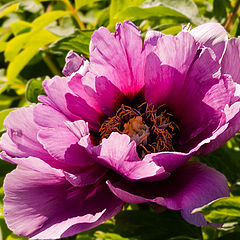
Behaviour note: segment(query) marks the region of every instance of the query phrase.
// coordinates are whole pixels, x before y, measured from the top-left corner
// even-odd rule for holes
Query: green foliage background
[[[42,87],[42,81],[47,77],[52,77],[56,75],[62,75],[61,70],[64,65],[65,56],[70,49],[89,58],[89,43],[93,31],[103,25],[113,32],[116,23],[129,19],[139,27],[144,36],[147,30],[155,29],[169,35],[179,33],[183,25],[190,23],[193,27],[206,22],[213,21],[221,23],[232,37],[238,37],[240,33],[239,0],[126,0],[57,0],[53,1],[41,0],[0,0],[0,137],[4,131],[3,122],[8,113],[16,108],[37,102],[37,96],[44,93]],[[68,239],[87,240],[91,239],[116,240],[135,240],[168,239],[173,240],[182,239],[225,240],[240,239],[240,138],[238,134],[224,146],[212,154],[193,159],[203,162],[220,171],[227,177],[231,191],[231,197],[218,200],[200,209],[195,210],[203,213],[208,221],[223,224],[221,228],[216,229],[210,226],[199,228],[185,222],[181,217],[178,211],[162,211],[154,206],[144,205],[127,205],[117,216],[98,227]],[[0,239],[7,240],[27,239],[15,235],[8,229],[5,223],[2,209],[3,189],[2,185],[5,175],[12,170],[15,166],[0,160]]]

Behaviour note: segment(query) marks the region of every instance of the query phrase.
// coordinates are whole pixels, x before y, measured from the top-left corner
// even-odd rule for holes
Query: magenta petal
[[[168,178],[162,181],[151,183],[136,182],[136,183],[124,181],[113,183],[110,181],[107,182],[111,191],[118,197],[124,201],[132,203],[153,202],[171,209],[177,210],[181,210],[183,217],[190,223],[198,226],[202,225],[206,225],[206,221],[200,213],[191,214],[192,210],[202,206],[218,198],[229,196],[229,190],[226,178],[219,172],[199,162],[189,162],[179,168]]]
[[[181,208],[181,212],[184,219],[190,223],[198,226],[205,225],[207,223],[203,216],[199,213],[192,214],[192,210],[196,208],[200,207],[218,198],[225,197],[229,196],[229,188],[227,182],[227,180],[224,175],[214,169],[207,166],[201,163],[197,162],[190,162],[177,170],[176,173],[168,184],[168,190],[172,186],[174,189],[174,191],[170,191],[169,195],[165,199],[168,208],[175,209]]]
[[[63,128],[59,127],[60,128],[56,128],[44,129],[40,130],[38,134],[38,140],[49,153],[51,156],[57,160],[72,166],[85,167],[91,165],[93,165],[95,162],[88,153],[86,149],[78,144],[79,138],[77,138],[75,134],[70,131],[67,127]]]
[[[161,61],[155,53],[150,53],[146,59],[145,76],[145,98],[147,102],[156,106],[167,103],[169,107],[172,107],[172,102],[176,99],[178,91],[180,91],[184,81],[182,74],[172,67],[167,65],[161,65]]]
[[[72,93],[72,92],[68,86],[68,81],[70,81],[66,78],[56,76],[51,79],[48,79],[44,80],[43,85],[44,90],[46,93],[48,97],[41,97],[40,100],[54,108],[63,113],[68,119],[75,120],[79,119],[78,117],[73,114],[68,110],[66,101],[65,96],[68,93]]]
[[[70,76],[72,73],[77,72],[84,63],[85,58],[81,57],[77,54],[71,50],[72,51],[69,51],[65,59],[66,63],[62,71],[62,73],[66,76]]]
[[[88,103],[81,97],[75,96],[72,94],[66,94],[66,98],[68,105],[68,109],[74,114],[78,116],[79,116],[79,118],[89,123],[89,128],[93,128],[94,130],[98,130],[100,126],[101,121],[103,116],[97,111],[92,107],[88,105]]]
[[[38,104],[34,106],[33,114],[34,118],[34,122],[38,124],[39,126],[44,127],[52,128],[59,127],[65,127],[64,122],[68,120],[68,119],[64,114],[59,111],[56,110],[50,106],[43,104]]]
[[[83,77],[77,74],[72,77],[69,83],[69,86],[74,93],[78,96],[86,100],[89,105],[97,111],[106,115],[111,116],[122,101],[123,102],[125,97],[122,92],[105,77],[98,77],[91,73],[88,73]]]
[[[233,38],[228,41],[228,42],[226,51],[222,60],[222,73],[225,73],[230,74],[235,82],[240,83],[240,68],[238,64],[236,64],[240,62],[240,39],[234,38]]]
[[[162,166],[158,166],[152,159],[145,159],[141,160],[138,156],[136,150],[136,144],[134,141],[130,141],[130,137],[125,134],[121,134],[114,132],[112,132],[108,139],[103,139],[101,145],[96,148],[98,152],[98,161],[105,166],[114,169],[118,173],[127,179],[131,181],[141,180],[146,181],[154,181],[163,179],[169,176],[171,173],[166,172]]]
[[[25,157],[32,156],[42,158],[48,158],[48,154],[43,148],[37,139],[37,134],[39,127],[33,120],[33,112],[34,106],[21,108],[11,112],[6,118],[4,122],[4,125],[7,130],[8,138],[6,135],[1,141],[1,149],[9,154],[14,156]],[[3,141],[7,139],[7,142]],[[14,149],[17,151],[14,153]]]
[[[134,24],[126,20],[123,25],[119,23],[116,27],[116,31],[114,36],[105,28],[101,27],[99,30],[95,31],[92,37],[90,45],[90,64],[89,71],[93,73],[98,76],[104,76],[123,92],[126,96],[132,97],[138,92],[140,91],[144,84],[143,79],[143,64],[144,64],[142,52],[142,41],[140,32]]]
[[[212,48],[216,55],[218,60],[221,59],[222,56],[226,47],[226,46],[228,39],[228,34],[224,28],[221,24],[212,22],[213,23],[207,23],[196,27],[190,31],[190,33],[196,40],[197,41],[207,47],[208,47]]]
[[[99,164],[96,164],[91,166],[80,169],[79,167],[76,173],[63,172],[67,180],[74,186],[81,187],[86,186],[92,184],[94,184],[106,174],[109,170],[110,169],[106,168]]]
[[[179,34],[175,36],[169,35],[162,36],[162,37],[158,39],[157,45],[154,49],[154,53],[159,57],[160,61],[163,65],[167,65],[174,68],[178,71],[185,77],[190,66],[195,59],[196,58],[197,50],[199,49],[199,45],[194,39],[188,32],[180,32]]]
[[[18,167],[13,172],[7,175],[4,185],[5,194],[4,203],[4,209],[5,219],[9,228],[17,234],[36,239],[53,239],[70,236],[94,227],[109,219],[121,210],[123,203],[110,192],[105,184],[92,185],[84,188],[74,187],[67,182],[63,177],[50,173],[35,171],[25,168]]]

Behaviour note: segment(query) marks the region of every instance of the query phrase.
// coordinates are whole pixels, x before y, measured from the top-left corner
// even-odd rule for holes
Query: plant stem
[[[71,12],[73,16],[77,22],[81,30],[85,30],[86,28],[85,26],[79,17],[77,11],[72,5],[69,0],[63,0],[63,1]]]
[[[43,60],[45,63],[49,68],[53,74],[54,75],[56,75],[61,76],[62,74],[59,70],[55,64],[52,60],[50,56],[47,52],[43,51],[42,56]]]
[[[229,31],[230,31],[230,27],[236,17],[240,4],[240,0],[238,0],[234,8],[233,9],[233,10],[230,14],[226,22],[224,28]]]

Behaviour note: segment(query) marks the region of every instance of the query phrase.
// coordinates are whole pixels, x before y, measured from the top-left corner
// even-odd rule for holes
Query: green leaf
[[[9,3],[7,4],[4,6],[3,5],[0,9],[0,18],[4,17],[5,16],[10,13],[17,11],[19,4],[20,3],[16,3],[14,4]],[[6,9],[5,7],[6,6]]]
[[[226,19],[227,15],[227,13],[226,8],[229,3],[227,3],[227,0],[214,0],[213,5],[213,13],[215,18],[219,21]]]
[[[65,38],[63,38],[57,42],[53,44],[50,48],[51,51],[56,52],[63,50],[67,51],[72,50],[79,54],[84,54],[85,58],[89,56],[89,45],[91,37],[93,33],[93,30],[78,30],[73,34]]]
[[[113,233],[107,233],[100,231],[96,231],[94,235],[96,239],[106,240],[110,240],[114,239],[115,240],[128,240],[128,238],[121,237],[119,234]]]
[[[4,130],[4,126],[3,125],[4,121],[7,116],[11,111],[15,110],[15,108],[11,108],[9,109],[5,109],[0,111],[0,132]]]
[[[28,22],[20,20],[21,21],[14,22],[14,23],[10,25],[10,28],[15,36],[18,35],[22,33],[29,32],[32,28],[32,24]]]
[[[74,1],[75,3],[75,9],[78,10],[84,6],[89,4],[90,2],[93,3],[99,1],[97,0],[90,0],[92,1],[86,0],[76,0]]]
[[[185,237],[185,239],[193,238],[197,238],[201,237],[201,233],[200,229],[194,226],[189,224],[185,221],[182,218],[178,212],[168,210],[159,214],[154,212],[144,211],[122,211],[115,217],[116,221],[116,225],[115,232],[120,234],[124,237],[141,237],[141,240],[152,240],[159,239],[163,240],[175,237]],[[171,228],[169,226],[175,226]]]
[[[240,222],[240,197],[228,197],[224,198],[218,199],[200,208],[194,209],[193,213],[194,212],[198,212],[202,213],[207,221],[215,223],[239,222]]]
[[[162,6],[158,6],[156,7],[146,8],[132,7],[125,9],[127,10],[122,11],[115,15],[116,22],[117,21],[122,21],[126,19],[133,21],[141,19],[147,19],[151,17],[164,17],[169,16],[176,17],[180,17],[184,19],[186,19],[186,17],[180,13],[176,11],[166,7]]]
[[[12,39],[8,42],[5,50],[4,55],[6,61],[12,61],[14,58],[20,51],[23,47],[25,47],[29,39],[30,36],[31,38],[31,33],[26,33],[19,35]]]
[[[37,103],[38,101],[38,96],[45,93],[44,92],[42,85],[42,81],[40,80],[35,79],[31,79],[28,83],[26,89],[26,98],[29,102],[33,103]]]
[[[48,31],[44,29],[41,30],[34,35],[28,40],[28,44],[29,46],[25,48],[22,52],[19,53],[9,65],[7,71],[7,76],[8,82],[9,84],[15,81],[17,76],[20,72],[26,65],[38,52],[40,48],[41,47],[53,42],[59,39],[59,38]]]
[[[191,22],[197,25],[203,23],[203,19],[200,14],[196,5],[192,0],[159,0],[160,3],[164,6],[174,10],[182,14],[188,18]]]
[[[26,238],[24,237],[18,236],[12,233],[13,234],[11,234],[5,239],[8,240],[26,240],[30,238]]]
[[[127,8],[132,7],[137,7],[141,5],[144,1],[145,0],[111,0],[110,9],[110,13],[109,22],[110,20],[109,26],[110,28],[113,27],[118,20],[119,19],[115,16],[120,12],[123,11]]]
[[[53,11],[47,12],[43,14],[34,20],[32,24],[35,30],[38,30],[43,28],[47,26],[54,21],[66,15],[70,14],[70,12],[69,11],[65,11],[57,10],[58,11]]]
[[[239,178],[240,180],[240,163],[239,159],[240,153],[239,149],[231,148],[229,148],[230,144],[233,144],[234,138],[229,141],[229,142],[219,149],[212,153],[204,156],[198,156],[199,160],[202,162],[207,164],[207,165],[212,167],[223,173],[227,178],[230,183],[235,183]]]

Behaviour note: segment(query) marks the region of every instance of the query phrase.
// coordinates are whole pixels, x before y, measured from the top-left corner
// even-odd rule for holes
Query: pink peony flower
[[[47,95],[38,97],[42,103],[33,106],[21,108],[9,114],[5,121],[7,132],[1,138],[2,159],[18,164],[17,169],[7,175],[4,185],[5,192],[4,205],[5,218],[9,228],[19,235],[43,239],[66,237],[97,226],[118,213],[125,202],[132,203],[150,202],[175,210],[180,210],[185,220],[198,226],[207,224],[205,218],[199,213],[191,214],[192,210],[220,197],[229,196],[227,179],[219,172],[199,162],[187,162],[193,155],[206,154],[220,147],[238,131],[240,123],[239,118],[239,85],[240,67],[232,63],[240,61],[240,39],[230,39],[222,26],[216,23],[210,23],[199,26],[190,31],[186,28],[176,36],[162,34],[155,31],[147,32],[143,46],[140,32],[133,23],[128,21],[117,25],[115,35],[103,27],[93,33],[90,45],[90,62],[70,50],[63,72],[67,77],[55,77],[44,81],[43,86]]]

